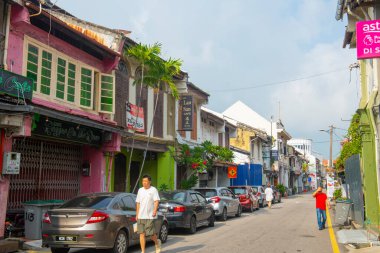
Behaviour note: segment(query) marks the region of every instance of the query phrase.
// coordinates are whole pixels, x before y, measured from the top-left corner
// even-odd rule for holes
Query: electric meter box
[[[3,162],[3,167],[2,174],[19,174],[20,172],[20,161],[21,155],[20,153],[12,152],[6,152],[4,153]]]

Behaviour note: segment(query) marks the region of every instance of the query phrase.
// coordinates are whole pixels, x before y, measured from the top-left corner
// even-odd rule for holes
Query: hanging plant
[[[183,144],[173,150],[172,151],[172,155],[178,164],[179,165],[190,169],[196,173],[205,173],[214,166],[215,162],[232,162],[234,156],[232,151],[226,148],[214,145],[209,141],[205,141],[199,146],[192,148],[188,144]]]

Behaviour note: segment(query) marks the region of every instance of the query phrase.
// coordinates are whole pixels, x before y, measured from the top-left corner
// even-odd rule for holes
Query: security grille
[[[21,166],[19,175],[12,175],[10,178],[10,188],[8,204],[8,211],[14,211],[23,209],[23,202],[31,200],[50,200],[54,199],[61,200],[67,200],[77,195],[80,190],[80,172],[82,161],[82,151],[81,146],[58,143],[38,140],[30,138],[24,139],[15,139],[13,145],[13,151],[21,153]]]

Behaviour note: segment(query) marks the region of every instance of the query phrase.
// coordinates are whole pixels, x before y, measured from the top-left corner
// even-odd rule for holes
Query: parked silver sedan
[[[139,235],[135,233],[133,227],[136,222],[136,195],[129,193],[90,193],[92,194],[81,195],[70,200],[64,204],[59,208],[50,210],[44,215],[42,231],[42,244],[46,247],[50,247],[53,253],[67,253],[72,248],[109,249],[109,252],[116,253],[126,253],[129,246],[139,243]],[[159,237],[163,243],[167,240],[169,227],[167,219],[159,212],[158,217],[155,221],[155,227]]]
[[[240,204],[239,198],[229,189],[224,187],[217,187],[215,188],[195,188],[194,190],[199,192],[204,195],[207,199],[212,205],[214,209],[216,217],[225,222],[228,218],[228,216],[233,216],[240,217],[242,212],[242,208]]]

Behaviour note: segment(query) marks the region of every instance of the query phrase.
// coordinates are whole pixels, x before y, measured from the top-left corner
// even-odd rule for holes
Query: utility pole
[[[333,135],[334,127],[335,126],[331,125],[329,130],[330,138],[330,164],[329,164],[331,169],[332,167],[333,169],[333,156],[332,158],[333,154]]]
[[[333,138],[334,130],[336,127],[335,128],[332,124],[330,127],[329,125],[329,130],[318,130],[324,132],[325,132],[330,134],[330,153],[329,162],[329,166],[332,170],[333,166]]]

